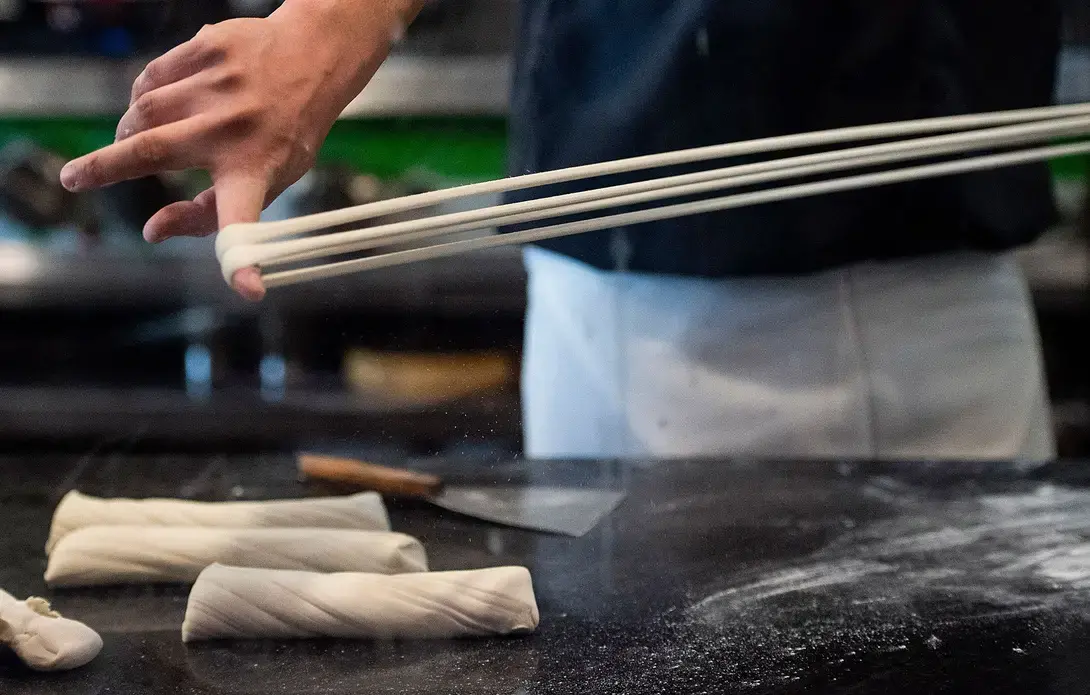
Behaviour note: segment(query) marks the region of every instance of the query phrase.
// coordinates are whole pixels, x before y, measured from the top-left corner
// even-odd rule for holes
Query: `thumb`
[[[262,177],[242,174],[225,174],[214,178],[214,185],[218,226],[220,230],[231,224],[257,222],[264,207],[265,199],[268,192],[268,184]],[[251,301],[259,301],[264,297],[265,289],[261,279],[259,270],[255,267],[240,269],[234,273],[231,283],[236,292]]]
[[[213,179],[217,212],[218,225],[220,230],[231,224],[257,222],[264,207],[264,203],[268,190],[268,185],[263,177],[243,174],[224,174]]]

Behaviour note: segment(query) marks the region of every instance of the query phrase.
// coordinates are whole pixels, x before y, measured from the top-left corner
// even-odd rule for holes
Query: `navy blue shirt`
[[[1052,101],[1062,20],[1057,0],[522,0],[512,101],[510,174],[519,174],[691,147],[855,125],[1047,105]],[[1049,171],[1043,163],[687,217],[547,241],[541,245],[601,268],[706,276],[804,273],[868,259],[885,259],[964,249],[1004,250],[1032,241],[1054,220]],[[644,178],[612,177],[512,193],[509,201]]]

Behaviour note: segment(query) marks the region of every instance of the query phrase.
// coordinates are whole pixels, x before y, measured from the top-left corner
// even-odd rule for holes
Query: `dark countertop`
[[[372,438],[387,441],[481,439],[483,432],[491,439],[517,442],[520,436],[517,397],[510,393],[486,393],[436,405],[410,405],[345,391],[295,389],[279,401],[264,400],[258,390],[225,389],[207,398],[192,397],[182,389],[121,387],[13,387],[0,385],[0,443],[10,438],[36,438],[40,440],[149,439],[176,442],[267,442],[270,447],[309,438],[358,437],[363,433]]]
[[[1090,476],[1086,466],[1058,464],[1041,468],[963,464],[890,464],[725,462],[490,464],[466,461],[456,468],[461,478],[624,487],[630,492],[623,504],[585,538],[572,539],[492,527],[421,505],[395,505],[394,527],[423,539],[435,570],[522,562],[532,569],[542,620],[538,633],[521,638],[420,642],[306,641],[181,644],[179,631],[187,590],[177,587],[47,591],[42,583],[43,546],[53,505],[67,488],[108,496],[172,495],[206,499],[259,498],[305,495],[288,457],[55,455],[0,459],[0,586],[17,595],[46,594],[58,609],[99,629],[107,645],[93,664],[68,674],[38,675],[27,671],[9,654],[0,654],[0,694],[187,693],[550,693],[899,692],[1090,693]]]

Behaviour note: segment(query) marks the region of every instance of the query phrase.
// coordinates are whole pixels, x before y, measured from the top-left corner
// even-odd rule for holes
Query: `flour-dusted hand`
[[[203,236],[234,223],[257,221],[263,208],[314,164],[316,152],[341,111],[364,87],[387,54],[392,43],[417,12],[423,0],[289,0],[267,18],[236,19],[205,27],[192,39],[151,62],[135,81],[129,108],[118,124],[115,143],[68,163],[61,173],[62,184],[71,191],[81,191],[162,172],[195,168],[208,171],[214,185],[191,200],[168,205],[148,220],[143,235],[152,243],[174,236]],[[257,271],[244,268],[234,277],[234,288],[249,299],[260,299],[264,291]]]

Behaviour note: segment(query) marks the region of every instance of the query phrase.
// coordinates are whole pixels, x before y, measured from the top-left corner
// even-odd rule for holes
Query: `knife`
[[[352,459],[315,454],[302,453],[297,456],[297,468],[301,478],[324,481],[382,493],[393,496],[424,500],[446,510],[503,525],[576,537],[583,536],[618,506],[625,496],[623,492],[613,490],[535,486],[451,486],[435,475],[384,466]]]

